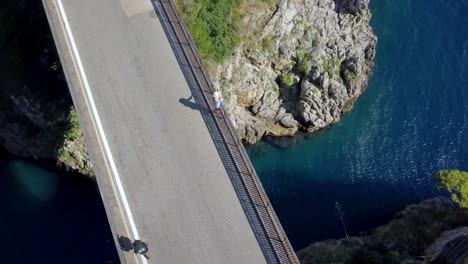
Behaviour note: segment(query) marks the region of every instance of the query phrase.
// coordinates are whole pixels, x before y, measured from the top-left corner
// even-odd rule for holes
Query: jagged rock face
[[[4,1],[0,10],[0,15],[2,19],[2,30],[0,30],[0,71],[3,75],[0,79],[0,147],[17,156],[50,159],[55,159],[61,166],[88,175],[92,175],[92,169],[81,132],[76,130],[73,137],[67,137],[66,133],[70,124],[68,116],[72,107],[72,103],[47,20],[41,1],[16,0],[18,1]],[[27,45],[18,45],[20,43]]]
[[[72,140],[66,139],[61,146],[63,153],[55,156],[54,158],[56,159],[58,164],[68,170],[76,171],[84,175],[94,177],[94,172],[86,146],[84,140],[84,136],[81,130],[76,138]]]
[[[460,247],[454,243],[453,239],[465,237],[468,230],[468,215],[466,210],[457,206],[454,202],[445,197],[436,197],[409,206],[395,215],[391,221],[371,231],[364,232],[366,236],[348,238],[350,239],[329,240],[321,242],[314,242],[307,247],[297,252],[300,262],[305,264],[320,263],[354,263],[351,256],[360,250],[365,249],[367,254],[382,257],[380,263],[384,263],[383,259],[392,260],[388,263],[414,264],[441,263],[434,260],[443,250],[445,246]],[[426,260],[421,260],[419,256],[427,256]]]
[[[4,94],[0,93],[0,104],[5,107],[0,111],[0,146],[16,156],[41,158],[57,160],[57,164],[69,170],[73,170],[89,176],[95,175],[93,170],[85,144],[83,135],[80,130],[73,140],[65,139],[64,132],[67,121],[67,110],[70,106],[70,102],[66,100],[45,101],[28,94],[28,89],[17,91],[27,95],[14,95],[11,93],[7,96]]]
[[[258,33],[245,40],[229,59],[217,68],[213,78],[226,98],[226,106],[240,136],[245,142],[254,143],[264,135],[285,136],[292,136],[300,129],[310,133],[337,122],[343,113],[350,110],[353,102],[367,87],[368,79],[374,65],[376,38],[369,24],[371,16],[368,6],[370,0],[283,0],[277,5],[277,9],[270,12],[260,12],[244,15],[243,20],[244,24],[251,24],[255,21]]]

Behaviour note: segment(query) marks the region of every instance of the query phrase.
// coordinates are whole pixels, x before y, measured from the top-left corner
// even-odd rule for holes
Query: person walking
[[[148,247],[148,243],[146,243],[140,240],[135,240],[133,243],[133,249],[135,254],[140,254],[142,255],[147,259],[151,258],[150,257],[150,255]]]
[[[221,111],[220,109],[221,105],[222,101],[223,103],[223,99],[220,92],[219,91],[215,91],[213,94],[214,100],[215,108],[213,112],[216,114],[216,113],[220,113]]]

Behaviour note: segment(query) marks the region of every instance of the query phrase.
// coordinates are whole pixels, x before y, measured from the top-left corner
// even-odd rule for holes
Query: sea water
[[[95,182],[84,176],[71,173],[56,168],[51,164],[39,163],[35,161],[15,158],[0,154],[0,202],[1,206],[0,219],[0,246],[4,251],[1,263],[97,263],[120,263],[102,202]]]
[[[339,202],[344,213],[344,222],[350,235],[355,235],[384,223],[396,212],[409,204],[447,193],[436,189],[433,173],[440,169],[468,169],[468,18],[468,0],[371,0],[372,26],[378,38],[376,65],[367,90],[356,102],[352,111],[344,116],[340,122],[314,135],[301,135],[292,140],[277,140],[267,139],[247,148],[250,157],[289,238],[296,250],[303,248],[313,241],[344,237],[344,230],[337,217],[334,203]]]

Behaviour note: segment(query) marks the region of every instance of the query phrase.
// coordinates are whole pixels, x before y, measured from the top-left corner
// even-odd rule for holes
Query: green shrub
[[[340,74],[341,62],[339,58],[338,57],[332,58],[334,57],[322,55],[321,60],[322,58],[322,62],[323,72],[327,72],[331,75],[335,74],[335,75],[339,76]]]
[[[310,70],[310,66],[311,67],[309,62],[307,61],[303,61],[299,63],[298,62],[297,68],[300,74],[301,73],[303,75],[307,75]]]
[[[284,86],[289,87],[293,86],[295,81],[294,81],[293,77],[289,74],[285,74],[280,77],[281,82]]]
[[[72,163],[75,158],[65,149],[66,141],[73,141],[77,138],[80,131],[80,127],[77,113],[73,107],[71,107],[68,114],[67,119],[64,123],[63,130],[55,131],[55,133],[63,132],[64,141],[57,151],[58,160],[65,163]]]
[[[221,63],[226,57],[230,55],[239,42],[239,35],[235,28],[240,18],[237,9],[241,0],[195,0],[186,6],[178,4],[179,9],[191,35],[195,42],[202,58]]]
[[[74,157],[62,147],[58,150],[58,159],[63,162],[70,163],[72,163],[74,159]]]
[[[80,127],[78,119],[77,113],[73,107],[72,107],[69,112],[67,119],[67,125],[65,131],[65,135],[64,133],[65,140],[69,140],[71,141],[75,140],[78,135],[80,131]]]
[[[261,46],[263,51],[271,51],[271,50],[273,47],[273,39],[271,35],[264,37],[261,41]]]
[[[318,88],[314,87],[313,90],[313,94],[317,96],[318,95],[320,94],[320,90]]]
[[[353,79],[355,76],[353,72],[347,69],[345,70],[344,71],[344,75],[348,81]]]
[[[305,20],[303,19],[298,19],[297,22],[297,24],[304,25],[305,24]]]
[[[464,208],[468,208],[468,172],[461,171],[457,170],[441,170],[437,172],[435,176],[438,182],[438,187],[447,189],[450,192],[452,200],[457,203],[460,207]]]

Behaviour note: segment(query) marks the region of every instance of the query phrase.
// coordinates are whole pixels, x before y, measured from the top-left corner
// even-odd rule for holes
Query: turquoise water
[[[0,229],[1,238],[0,245],[5,251],[2,257],[1,263],[96,263],[119,263],[117,254],[102,202],[94,182],[89,179],[59,170],[51,166],[28,160],[17,159],[0,154],[0,200],[1,206]]]
[[[248,148],[248,152],[277,213],[294,247],[299,249],[316,240],[343,237],[344,233],[334,211],[334,201],[340,202],[345,213],[344,217],[349,233],[356,234],[384,223],[397,211],[414,202],[444,193],[434,188],[433,172],[439,169],[452,168],[468,170],[468,21],[468,1],[438,0],[371,0],[371,9],[373,14],[372,25],[379,39],[377,49],[376,66],[367,91],[357,101],[351,113],[345,115],[340,123],[312,136],[304,135],[292,140],[280,140],[268,139]]]

